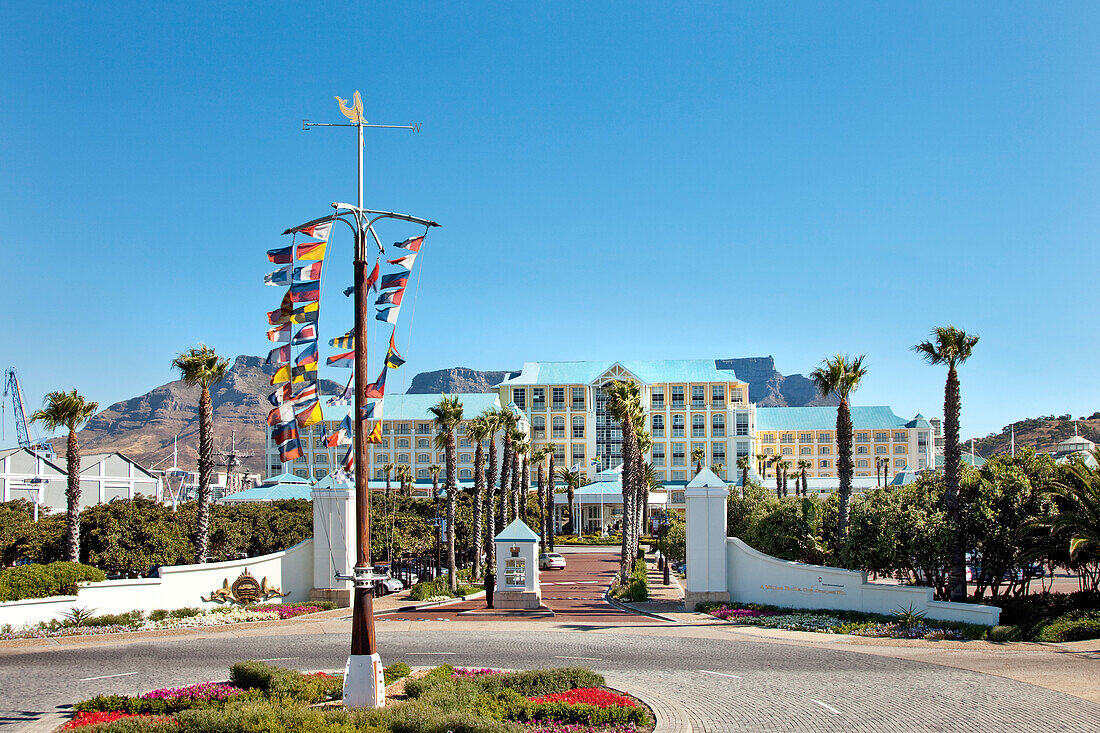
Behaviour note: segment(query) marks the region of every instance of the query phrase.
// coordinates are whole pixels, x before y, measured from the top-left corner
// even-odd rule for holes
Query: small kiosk
[[[539,537],[522,520],[516,519],[499,533],[494,539],[496,552],[496,581],[494,591],[494,607],[500,609],[538,609],[541,605],[541,591],[539,583],[538,552]]]

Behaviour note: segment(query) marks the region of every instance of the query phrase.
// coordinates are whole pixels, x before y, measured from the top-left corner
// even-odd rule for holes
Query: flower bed
[[[95,712],[78,712],[74,718],[61,727],[62,731],[82,728],[90,726],[109,723],[126,718],[138,718],[147,723],[159,723],[178,727],[178,723],[173,718],[166,716],[139,715],[130,713],[99,711]]]
[[[581,704],[592,705],[601,709],[615,706],[622,707],[637,707],[633,701],[619,694],[600,688],[577,688],[564,692],[551,694],[539,697],[527,698],[535,703],[564,702],[570,705],[577,705]]]
[[[504,671],[487,668],[459,668],[452,668],[451,676],[456,677],[474,677],[483,675],[498,674],[503,674]]]
[[[184,699],[189,700],[216,700],[223,701],[237,697],[242,694],[243,690],[228,683],[203,682],[183,687],[157,689],[143,694],[139,698],[147,700],[158,700],[175,701]]]
[[[988,632],[988,627],[957,623],[925,621],[923,614],[900,609],[894,617],[851,611],[839,611],[827,613],[802,609],[781,609],[755,604],[736,605],[726,604],[702,604],[696,609],[732,623],[776,629],[804,631],[833,634],[848,634],[867,637],[940,640],[957,640],[983,638]]]

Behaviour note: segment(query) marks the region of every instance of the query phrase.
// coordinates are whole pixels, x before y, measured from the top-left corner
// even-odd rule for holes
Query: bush
[[[406,695],[411,699],[422,697],[431,691],[445,686],[469,684],[479,692],[494,694],[506,689],[514,690],[524,697],[536,697],[582,687],[599,687],[605,684],[604,678],[588,669],[579,667],[532,670],[523,672],[483,675],[456,680],[452,678],[453,668],[449,665],[443,665],[434,669],[422,678],[409,680],[406,684]]]
[[[325,699],[331,699],[340,686],[340,678],[324,675],[306,675],[294,670],[278,667],[261,662],[251,660],[234,664],[230,671],[230,683],[246,690],[255,689],[272,699],[285,699],[304,704],[313,704]]]
[[[81,625],[88,626],[127,626],[140,624],[144,618],[144,611],[136,610],[117,614],[105,614],[94,616],[84,621]]]
[[[1049,624],[1081,617],[1100,617],[1100,592],[1090,590],[1071,593],[1042,593],[1000,598],[989,602],[1000,607],[1002,611],[1000,620],[1002,624],[1019,627],[1022,640],[1049,640],[1042,637]],[[1057,631],[1050,634],[1057,635]]]
[[[1066,642],[1100,638],[1100,615],[1090,615],[1078,617],[1072,615],[1061,617],[1046,625],[1039,634],[1038,639],[1045,642]]]
[[[411,668],[406,664],[402,662],[397,662],[384,668],[384,681],[387,686],[398,680],[408,676],[411,672]]]
[[[47,565],[31,564],[0,571],[0,602],[26,599],[75,594],[78,583],[86,581],[96,582],[106,580],[106,575],[100,570],[92,566],[69,562],[55,562]]]
[[[641,602],[649,599],[647,575],[647,568],[644,559],[637,559],[635,563],[625,585],[620,583],[611,589],[611,596],[617,599],[630,602]]]
[[[223,710],[195,709],[182,712],[177,716],[181,729],[190,733],[240,733],[244,731],[271,733],[298,733],[303,730],[312,733],[356,733],[357,727],[348,712],[341,710],[326,710],[288,706],[260,701],[230,707]]]
[[[1021,637],[1020,629],[1015,626],[998,625],[989,629],[986,637],[988,641],[995,642],[1008,642],[1019,641]]]
[[[450,591],[448,578],[443,575],[433,580],[421,582],[413,585],[410,590],[409,599],[413,601],[422,601],[439,596],[454,597]],[[479,587],[460,583],[458,587],[458,596],[464,596],[483,590]],[[459,581],[463,580],[460,572]]]

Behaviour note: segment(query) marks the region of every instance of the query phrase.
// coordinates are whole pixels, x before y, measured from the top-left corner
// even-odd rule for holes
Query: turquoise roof
[[[532,530],[521,520],[517,518],[499,533],[493,540],[500,542],[525,542],[534,543],[539,541],[539,536]]]
[[[440,402],[441,394],[406,394],[386,395],[384,399],[382,420],[427,420],[431,418],[429,409]],[[463,406],[464,417],[468,419],[478,415],[486,409],[500,406],[498,395],[494,393],[458,393],[453,395],[459,399]],[[329,406],[325,404],[326,400],[322,398],[321,403],[325,420],[338,421],[351,413],[351,406]]]
[[[307,484],[309,483],[308,479],[305,479],[288,472],[283,473],[269,478],[264,482],[265,486],[283,483],[284,484]]]
[[[226,496],[221,499],[221,503],[269,502],[284,499],[311,499],[311,486],[307,483],[292,484],[288,483],[281,483],[277,484],[265,484]]]
[[[717,370],[714,359],[697,359],[693,360],[658,360],[527,362],[520,373],[502,382],[498,386],[511,386],[563,384],[589,384],[615,364],[619,364],[645,383],[730,382],[739,381],[733,370]]]
[[[836,423],[837,408],[833,406],[816,406],[812,407],[759,407],[756,412],[756,432],[782,430],[824,430],[835,429]],[[905,428],[908,421],[894,414],[889,406],[857,406],[851,408],[852,421],[854,430]]]

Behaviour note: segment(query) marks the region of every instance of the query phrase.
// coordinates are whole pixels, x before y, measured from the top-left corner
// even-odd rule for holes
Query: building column
[[[313,576],[311,600],[332,600],[342,607],[350,606],[352,587],[351,581],[337,580],[336,575],[352,575],[356,557],[355,530],[355,488],[335,486],[327,488],[314,487],[311,492],[313,508]]]
[[[687,586],[685,592],[685,609],[690,610],[699,602],[724,602],[729,600],[726,569],[727,558],[726,553],[727,520],[726,505],[728,490],[725,486],[690,487],[685,490],[686,510],[686,540]]]

